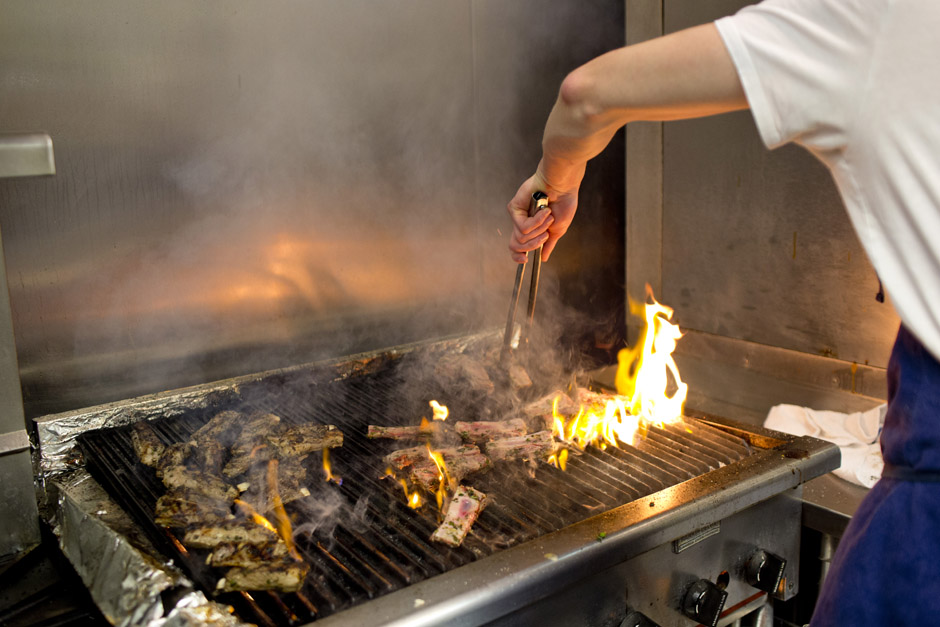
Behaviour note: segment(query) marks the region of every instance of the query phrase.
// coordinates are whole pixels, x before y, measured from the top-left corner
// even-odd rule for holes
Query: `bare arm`
[[[547,260],[559,238],[567,231],[577,207],[577,194],[587,162],[603,150],[620,127],[632,121],[662,121],[700,117],[746,108],[747,103],[735,69],[715,26],[707,24],[607,53],[578,68],[566,77],[544,130],[542,158],[535,174],[522,185],[508,207],[514,226],[510,246],[514,261],[524,262],[526,252],[544,244],[543,260]],[[530,195],[537,190],[548,192],[551,207],[528,219],[527,212]]]

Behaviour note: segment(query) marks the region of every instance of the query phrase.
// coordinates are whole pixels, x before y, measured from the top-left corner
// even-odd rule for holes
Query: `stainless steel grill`
[[[365,439],[366,424],[414,424],[428,398],[413,393],[415,382],[402,377],[408,363],[386,356],[367,365],[366,372],[338,379],[307,372],[271,377],[241,391],[234,407],[248,411],[262,410],[276,413],[290,424],[313,422],[337,425],[345,434],[345,445],[332,453],[333,471],[343,479],[341,486],[324,482],[310,484],[311,496],[287,506],[297,533],[298,548],[311,568],[301,592],[294,594],[252,593],[222,595],[245,619],[268,625],[303,623],[333,615],[342,624],[365,624],[349,612],[365,606],[374,625],[407,617],[411,624],[435,624],[446,619],[475,625],[524,605],[580,571],[575,563],[602,547],[593,568],[609,567],[611,556],[639,555],[664,530],[707,524],[782,490],[780,484],[799,485],[806,470],[831,463],[832,451],[794,438],[782,439],[696,417],[661,430],[654,427],[638,445],[600,450],[592,447],[570,458],[566,472],[547,464],[499,463],[487,473],[471,476],[467,481],[492,499],[461,547],[452,549],[427,540],[439,522],[432,504],[416,511],[405,506],[399,485],[382,479],[385,453],[402,444]],[[88,432],[80,437],[80,446],[94,476],[130,512],[164,552],[180,562],[198,584],[211,594],[221,573],[205,566],[205,553],[185,550],[171,532],[153,524],[153,505],[164,489],[153,470],[138,463],[126,427]],[[152,422],[165,443],[181,442],[224,406],[218,406]],[[311,505],[328,501],[347,514],[317,528],[304,528]],[[452,405],[469,416],[493,413],[495,400],[480,396]],[[452,400],[430,380],[417,383],[447,405]],[[469,598],[460,599],[458,579],[476,581]],[[611,521],[625,514],[624,507],[634,509],[626,526]],[[511,583],[526,589],[541,579],[545,587],[522,594]],[[573,551],[563,538],[578,538],[579,548]],[[492,590],[491,580],[505,582],[505,590]],[[621,536],[627,532],[635,538],[624,548]],[[706,501],[715,506],[708,511],[700,508]],[[535,555],[537,564],[525,564]]]

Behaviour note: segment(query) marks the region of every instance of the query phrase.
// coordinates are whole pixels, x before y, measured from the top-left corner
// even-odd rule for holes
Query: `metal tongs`
[[[512,352],[512,342],[514,331],[514,320],[525,269],[527,263],[518,264],[500,356],[500,363],[505,366]],[[540,272],[542,245],[532,252],[532,265],[528,305],[526,319],[521,331],[517,346],[524,346],[528,340],[528,334],[533,321]],[[532,195],[528,210],[529,217],[535,215],[539,210],[548,207],[548,196],[544,192],[538,191]]]

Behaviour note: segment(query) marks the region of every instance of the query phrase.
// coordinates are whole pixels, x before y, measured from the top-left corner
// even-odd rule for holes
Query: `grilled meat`
[[[453,547],[460,546],[476,520],[486,505],[486,495],[469,486],[459,485],[449,505],[443,522],[430,537],[431,540],[443,543]]]
[[[289,556],[287,545],[281,540],[259,546],[250,544],[222,544],[215,547],[208,559],[208,565],[216,567],[232,567],[249,568],[258,566],[271,561],[281,561]]]
[[[435,364],[435,373],[446,385],[491,394],[495,390],[494,385],[482,363],[466,354],[445,355]]]
[[[225,448],[229,448],[234,444],[241,432],[243,427],[247,421],[247,417],[242,412],[227,410],[219,413],[192,434],[191,439],[201,443],[209,441],[217,442]]]
[[[136,423],[133,427],[130,433],[132,444],[137,455],[143,464],[156,468],[167,446],[160,439],[150,424],[144,421]]]
[[[249,519],[240,519],[214,524],[210,524],[192,528],[185,532],[182,543],[188,547],[197,548],[212,549],[223,544],[250,544],[260,546],[278,542],[279,538],[276,533],[265,526],[256,523]]]
[[[444,449],[435,452],[440,453],[443,457],[448,476],[452,482],[458,482],[470,474],[488,468],[491,464],[489,458],[482,454],[477,446],[463,446],[458,448]],[[425,459],[413,463],[409,470],[412,482],[423,487],[429,492],[433,492],[439,487],[440,477],[440,472],[435,462],[426,454]]]
[[[372,439],[392,439],[396,440],[405,439],[431,439],[436,434],[440,432],[441,426],[441,422],[428,422],[430,423],[412,426],[384,426],[368,425],[367,438]]]
[[[283,505],[309,495],[309,491],[305,487],[308,482],[307,477],[307,469],[302,459],[294,457],[278,462],[278,492]],[[273,505],[273,498],[267,478],[268,470],[268,464],[257,464],[251,468],[248,477],[249,488],[240,498],[260,512],[269,512]]]
[[[233,443],[231,447],[232,456],[249,455],[253,449],[265,442],[266,437],[274,431],[280,423],[280,418],[274,414],[258,412],[248,418],[238,436]]]
[[[224,501],[215,500],[200,493],[189,490],[173,490],[161,496],[156,503],[154,517],[156,524],[168,527],[185,527],[201,524],[217,524],[234,518],[230,510],[230,504]]]
[[[303,424],[305,425],[292,426],[279,433],[268,435],[266,439],[277,449],[279,458],[283,459],[288,457],[301,456],[327,448],[341,447],[343,443],[343,433],[333,425]]]
[[[522,366],[516,363],[510,363],[507,369],[507,372],[511,386],[515,389],[520,390],[532,386],[532,381],[527,372]]]
[[[255,466],[266,466],[268,461],[275,458],[277,452],[274,447],[266,443],[260,443],[246,453],[242,453],[232,456],[223,468],[222,474],[230,479],[239,476],[248,471]]]
[[[482,443],[490,440],[524,435],[527,430],[525,422],[520,418],[503,421],[490,421],[466,422],[458,421],[454,425],[456,431],[463,440],[478,443]]]
[[[170,445],[165,448],[156,465],[158,475],[162,475],[165,469],[182,466],[184,465],[190,453],[190,442],[178,442]]]
[[[273,590],[281,592],[293,592],[299,590],[310,567],[290,558],[286,558],[278,561],[255,565],[248,568],[233,568],[226,571],[224,578],[219,580],[217,589],[223,592],[245,590]]]
[[[557,390],[551,393],[523,406],[516,414],[525,420],[530,429],[538,431],[552,428],[553,422],[553,407],[555,399],[559,399],[557,409],[559,414],[566,417],[576,415],[579,410],[579,404],[570,398],[562,390]]]
[[[520,436],[495,440],[486,444],[486,454],[494,461],[506,461],[530,458],[539,458],[550,454],[554,451],[555,443],[551,431],[542,431],[536,433]]]
[[[214,476],[220,476],[227,450],[220,442],[213,440],[204,440],[198,441],[194,440],[189,442],[189,446],[186,450],[187,455],[185,459],[186,466],[199,470]]]
[[[384,457],[386,465],[395,469],[400,470],[416,462],[429,459],[428,450],[427,446],[423,445],[393,451]]]
[[[236,488],[227,484],[219,477],[178,465],[164,469],[162,478],[164,483],[169,490],[186,489],[230,504],[238,495]]]

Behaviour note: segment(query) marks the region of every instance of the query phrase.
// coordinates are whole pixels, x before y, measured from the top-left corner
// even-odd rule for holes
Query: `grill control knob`
[[[709,627],[715,627],[727,598],[727,593],[711,581],[700,579],[691,585],[685,594],[682,603],[682,610],[685,615]]]
[[[786,560],[776,555],[762,549],[756,551],[748,560],[745,565],[745,577],[749,585],[773,595],[779,589],[786,565]]]
[[[619,626],[621,627],[660,627],[659,625],[640,612],[628,609],[626,617]]]

